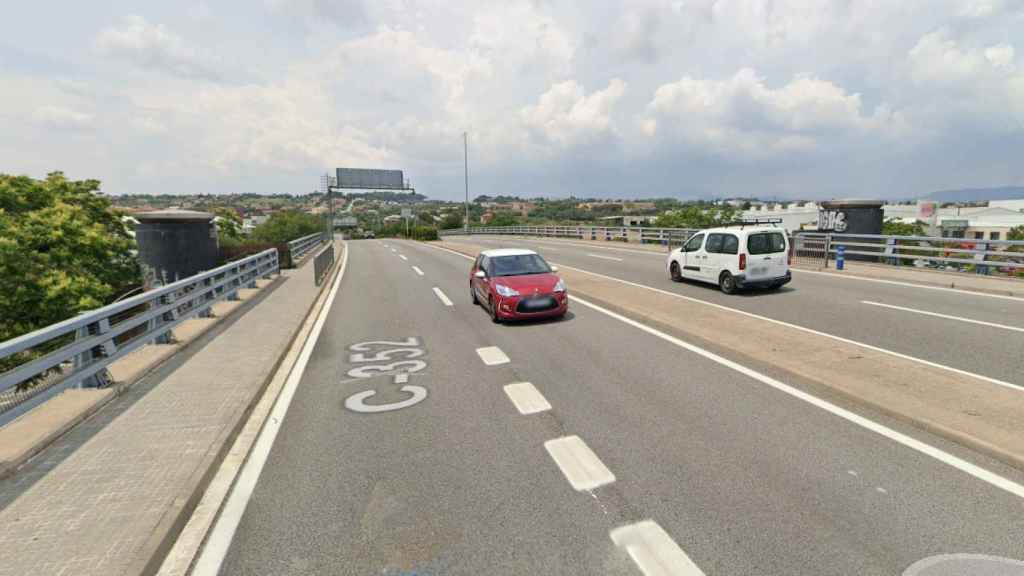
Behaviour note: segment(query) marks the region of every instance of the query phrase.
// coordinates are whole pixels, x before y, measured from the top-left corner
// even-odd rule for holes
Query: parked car
[[[565,282],[556,274],[557,268],[552,267],[535,251],[522,249],[497,249],[482,251],[475,260],[470,273],[470,290],[473,303],[485,306],[495,323],[511,320],[556,317],[564,316],[568,309],[568,297]]]
[[[672,280],[677,282],[689,279],[718,285],[723,293],[730,294],[745,288],[756,287],[776,289],[791,281],[790,267],[792,256],[792,247],[784,230],[772,227],[752,226],[714,228],[699,232],[690,237],[681,248],[671,251],[666,261],[666,267]]]

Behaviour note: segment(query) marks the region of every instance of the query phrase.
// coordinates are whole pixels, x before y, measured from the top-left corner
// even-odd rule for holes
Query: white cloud
[[[350,27],[365,22],[367,18],[366,8],[361,0],[264,0],[265,4],[275,16],[297,17],[310,26],[314,26],[328,22],[343,27]]]
[[[120,25],[103,29],[95,38],[93,44],[96,50],[102,55],[122,59],[144,69],[158,71],[186,78],[217,80],[221,75],[212,61],[204,56],[182,38],[162,25],[149,23],[144,17],[135,15],[124,18]]]
[[[48,105],[40,107],[34,110],[32,117],[36,122],[49,128],[78,130],[92,128],[95,118],[93,115],[64,107]]]
[[[546,141],[565,147],[591,143],[595,140],[612,133],[613,129],[611,114],[615,105],[625,93],[626,83],[616,77],[610,81],[607,88],[586,95],[582,86],[571,80],[553,85],[548,91],[541,95],[536,105],[526,107],[522,109],[521,116],[526,127],[541,135]]]
[[[993,67],[1003,70],[1008,70],[1012,69],[1014,65],[1015,51],[1013,46],[1005,43],[991,46],[985,49],[984,53],[986,58]]]

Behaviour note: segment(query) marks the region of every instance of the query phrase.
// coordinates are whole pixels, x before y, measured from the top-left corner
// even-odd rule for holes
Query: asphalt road
[[[776,292],[754,291],[732,296],[722,294],[715,286],[696,282],[672,283],[665,269],[666,254],[619,247],[584,246],[557,240],[538,240],[475,236],[451,238],[489,246],[530,247],[554,262],[662,289],[798,325],[1019,385],[1024,384],[1024,299],[1010,299],[857,280],[797,270],[791,283]],[[1016,330],[921,314],[905,309],[912,309],[1012,327]]]
[[[348,268],[322,333],[222,566],[222,574],[284,575],[299,574],[581,574],[701,574],[679,570],[689,561],[707,575],[890,576],[929,556],[966,552],[1024,559],[1024,499],[801,400],[575,301],[565,321],[495,326],[482,309],[469,304],[467,259],[426,245],[385,240],[350,242]],[[552,408],[522,415],[503,387],[529,381]],[[509,362],[487,366],[478,348],[497,347]],[[670,572],[654,572],[650,565],[659,554],[670,560]],[[416,370],[407,379],[377,370]],[[393,404],[393,411],[365,412],[379,404]],[[917,432],[917,438],[941,447],[942,441]],[[426,363],[385,366],[396,361]]]

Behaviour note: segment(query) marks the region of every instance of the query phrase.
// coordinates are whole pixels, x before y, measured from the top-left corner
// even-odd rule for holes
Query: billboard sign
[[[336,168],[337,187],[344,188],[369,189],[396,190],[406,189],[403,171],[397,170],[364,169],[352,168]]]

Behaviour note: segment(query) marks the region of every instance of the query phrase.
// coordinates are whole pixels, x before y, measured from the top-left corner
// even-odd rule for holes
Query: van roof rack
[[[783,222],[783,218],[751,218],[749,219],[739,220],[720,224],[720,226],[725,227],[740,226],[742,228],[747,225],[756,226],[754,225],[770,224],[774,227]]]

